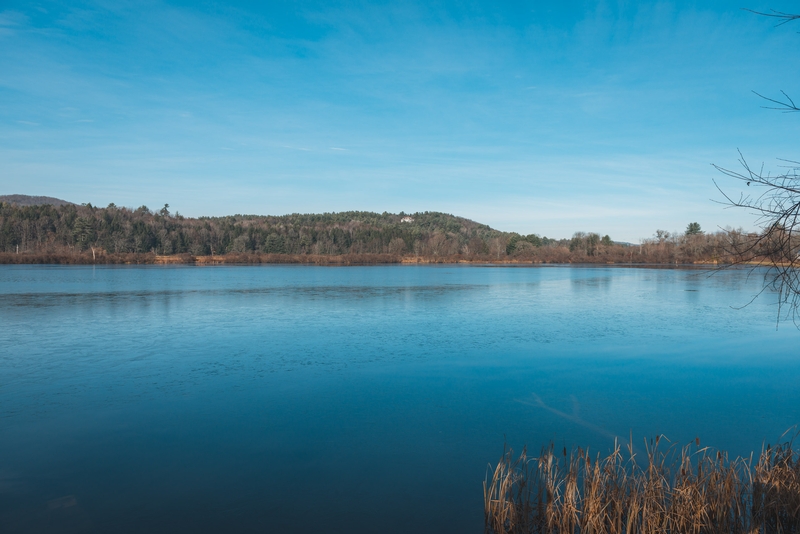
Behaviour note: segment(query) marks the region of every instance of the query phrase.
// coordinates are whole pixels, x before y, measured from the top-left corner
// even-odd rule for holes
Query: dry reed
[[[179,254],[162,256],[151,253],[109,253],[97,248],[95,255],[91,251],[24,253],[17,254],[0,252],[0,264],[195,264],[200,265],[223,264],[306,264],[329,265],[364,265],[401,263],[401,257],[396,255],[367,253],[361,254],[323,255],[309,254],[278,254],[232,253],[210,256],[195,256],[188,254]]]
[[[538,458],[529,458],[525,450],[517,457],[507,448],[496,467],[488,472],[484,484],[485,532],[495,534],[541,533],[554,534],[647,534],[654,533],[677,534],[771,534],[800,533],[800,451],[793,449],[793,439],[778,446],[764,448],[754,464],[753,457],[729,460],[726,453],[699,446],[699,440],[682,448],[671,446],[662,451],[663,437],[646,442],[642,462],[631,446],[623,448],[617,443],[608,455],[591,454],[581,449],[556,451],[552,445],[544,449]]]

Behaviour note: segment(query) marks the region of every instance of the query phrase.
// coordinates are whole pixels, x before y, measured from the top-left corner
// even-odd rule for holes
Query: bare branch
[[[778,107],[770,106],[762,106],[762,108],[767,109],[778,110],[782,111],[786,113],[798,112],[800,110],[788,94],[782,90],[780,91],[786,99],[786,101],[777,100],[765,96],[755,91],[751,91],[761,98],[770,102],[777,104]]]
[[[714,181],[724,200],[722,204],[728,207],[745,209],[756,215],[756,222],[761,228],[761,232],[745,235],[730,233],[727,253],[734,258],[734,265],[749,265],[753,268],[767,267],[764,277],[764,288],[774,292],[778,300],[778,321],[784,313],[796,324],[800,316],[800,228],[800,176],[797,172],[797,167],[791,166],[787,172],[774,175],[764,171],[763,164],[757,172],[752,168],[740,152],[741,170],[732,170],[713,165],[717,170],[729,177],[745,182],[745,186],[758,191],[751,195],[740,194],[738,198],[729,195]]]
[[[761,12],[746,8],[743,8],[743,10],[759,15],[779,19],[780,21],[776,26],[776,27],[798,19],[800,19],[800,14],[792,14],[779,11],[771,9],[769,13]]]

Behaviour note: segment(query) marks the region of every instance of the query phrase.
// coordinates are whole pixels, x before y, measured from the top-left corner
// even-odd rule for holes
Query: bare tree
[[[739,160],[742,170],[737,171],[715,166],[723,174],[744,182],[746,187],[756,190],[751,194],[741,194],[738,198],[729,196],[717,184],[727,206],[746,209],[755,215],[760,231],[743,237],[739,234],[729,241],[730,252],[738,259],[736,263],[770,267],[765,276],[765,287],[776,290],[779,297],[779,305],[783,308],[786,304],[793,320],[797,320],[800,309],[800,225],[800,163],[788,161],[783,172],[776,174],[766,173],[762,167],[755,171],[742,156]]]
[[[763,164],[758,170],[750,166],[740,151],[740,170],[733,170],[714,165],[718,171],[743,183],[745,187],[754,193],[731,197],[714,181],[724,198],[723,204],[729,207],[744,209],[754,214],[760,232],[743,236],[739,233],[729,239],[730,252],[738,258],[736,262],[768,267],[763,288],[777,291],[779,304],[778,321],[782,316],[783,310],[800,327],[800,243],[800,162],[789,160],[781,160],[780,172],[773,173],[764,170]],[[754,93],[768,103],[764,108],[792,113],[800,110],[791,97],[781,89],[782,98],[770,98],[754,91]],[[800,18],[800,14],[793,14],[776,11],[762,12],[747,10],[762,16],[778,19],[777,27]]]

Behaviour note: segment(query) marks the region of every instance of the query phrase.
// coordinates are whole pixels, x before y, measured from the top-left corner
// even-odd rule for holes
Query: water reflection
[[[254,530],[325,532],[419,531],[460,532],[481,530],[481,482],[487,463],[500,455],[505,440],[517,448],[526,443],[534,450],[552,440],[606,451],[616,437],[638,439],[660,433],[680,442],[696,437],[739,454],[760,446],[800,420],[800,364],[794,353],[799,334],[791,327],[774,331],[774,308],[769,298],[737,311],[759,288],[760,279],[737,270],[708,275],[699,271],[604,268],[481,268],[462,266],[338,268],[279,266],[192,268],[25,267],[0,269],[0,520],[5,531],[185,531]]]

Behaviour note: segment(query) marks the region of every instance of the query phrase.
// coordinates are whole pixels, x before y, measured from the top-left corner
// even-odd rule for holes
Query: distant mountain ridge
[[[55,206],[74,205],[74,203],[53,197],[41,196],[35,196],[16,194],[10,195],[0,195],[0,202],[19,205],[20,206],[51,205]]]

